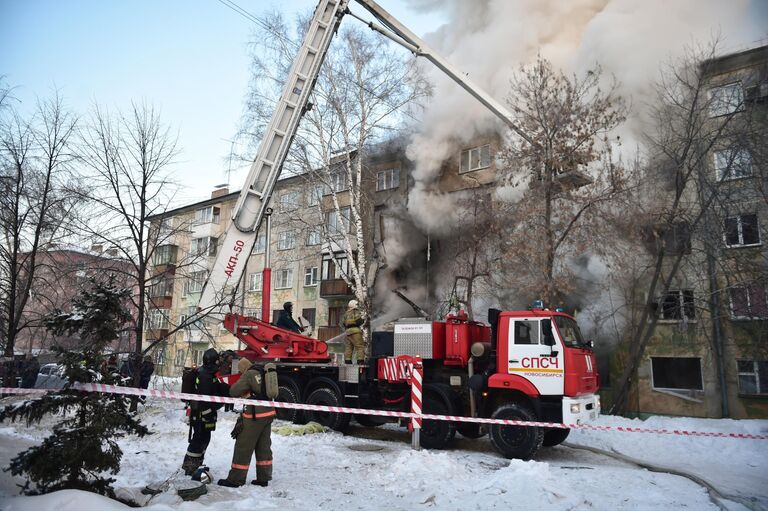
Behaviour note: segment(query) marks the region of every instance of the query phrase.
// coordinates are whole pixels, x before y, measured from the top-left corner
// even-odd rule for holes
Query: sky
[[[84,117],[95,103],[114,109],[128,109],[132,101],[145,101],[160,109],[162,119],[178,136],[180,153],[174,171],[175,177],[185,188],[176,200],[186,203],[207,198],[215,185],[227,182],[228,156],[241,114],[249,76],[248,42],[256,30],[253,23],[217,0],[109,1],[85,0],[0,0],[0,72],[25,110],[34,106],[36,98],[47,98],[58,88],[70,108]],[[418,14],[402,0],[382,0],[382,5],[419,35],[436,29],[443,21],[439,15]],[[258,16],[270,10],[279,10],[291,18],[300,12],[310,11],[316,6],[316,0],[234,0],[237,5]],[[232,174],[231,190],[239,188],[246,172]],[[349,16],[343,23],[359,23]]]

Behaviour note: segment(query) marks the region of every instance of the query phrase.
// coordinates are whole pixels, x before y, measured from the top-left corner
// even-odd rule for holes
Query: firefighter
[[[281,311],[276,322],[275,326],[298,333],[300,333],[306,328],[300,326],[292,317],[292,312],[293,306],[292,302],[285,302],[283,305],[283,311]]]
[[[361,328],[364,322],[359,307],[358,301],[353,299],[349,301],[348,308],[343,317],[342,323],[345,328],[346,337],[344,358],[346,364],[351,364],[353,351],[356,352],[356,358],[358,364],[365,360],[366,349]]]
[[[226,479],[219,479],[218,485],[228,487],[238,487],[245,484],[252,456],[254,453],[256,458],[256,478],[251,483],[265,488],[272,477],[271,425],[276,413],[273,407],[245,405],[232,435],[236,440],[231,468]],[[244,357],[238,364],[238,369],[242,376],[230,387],[230,396],[235,397],[274,400],[278,393],[277,375],[274,364],[265,364],[263,372]]]
[[[211,438],[211,433],[215,430],[217,418],[217,411],[223,404],[199,401],[191,403],[190,426],[191,434],[187,452],[183,461],[182,467],[186,475],[191,475],[202,465],[205,453]],[[197,371],[197,376],[195,382],[195,393],[202,395],[221,396],[228,396],[228,386],[218,381],[215,375],[218,370],[219,360],[219,355],[215,349],[211,348],[203,352],[203,364]]]

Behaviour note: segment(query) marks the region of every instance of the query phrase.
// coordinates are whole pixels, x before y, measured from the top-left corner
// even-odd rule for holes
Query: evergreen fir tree
[[[91,279],[89,290],[85,290],[72,301],[72,312],[67,313],[57,310],[46,319],[46,328],[56,335],[74,336],[80,340],[77,348],[67,350],[55,347],[60,363],[64,365],[67,383],[62,390],[0,409],[0,420],[25,420],[27,424],[38,423],[44,416],[61,413],[61,420],[53,427],[52,434],[40,444],[18,454],[4,470],[16,475],[25,475],[28,479],[21,492],[31,495],[66,489],[82,489],[114,498],[114,491],[111,485],[115,479],[108,476],[119,471],[122,452],[116,440],[127,434],[146,435],[148,431],[129,410],[130,399],[120,395],[76,391],[70,387],[76,382],[117,384],[120,376],[106,373],[104,351],[108,344],[117,338],[122,326],[131,318],[124,306],[129,296],[129,290],[117,288],[111,275],[106,283]]]

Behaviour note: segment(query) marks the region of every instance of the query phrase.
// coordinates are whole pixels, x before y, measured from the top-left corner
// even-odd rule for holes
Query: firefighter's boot
[[[220,486],[235,488],[240,486],[242,485],[231,481],[227,479],[221,479],[216,483]]]
[[[190,476],[203,464],[203,455],[193,455],[188,452],[185,456],[181,467],[184,471],[185,475]]]

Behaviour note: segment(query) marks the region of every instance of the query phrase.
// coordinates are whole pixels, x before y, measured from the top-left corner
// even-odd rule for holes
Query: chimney
[[[229,193],[228,186],[227,184],[223,184],[221,185],[217,185],[213,191],[211,195],[211,199],[213,199],[221,197],[228,194]]]

